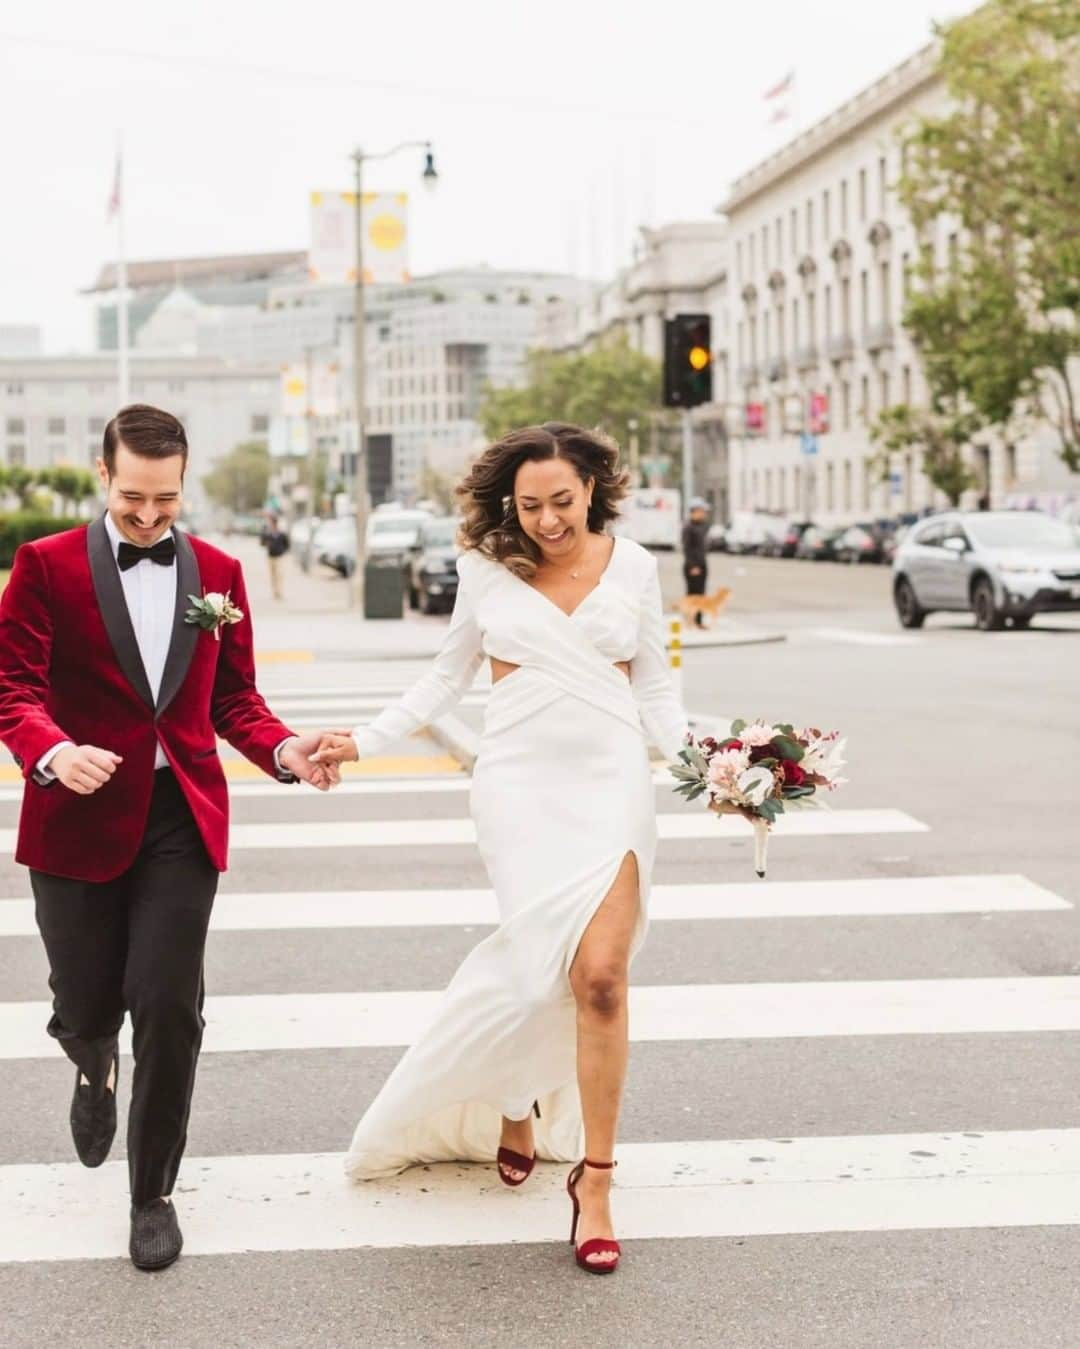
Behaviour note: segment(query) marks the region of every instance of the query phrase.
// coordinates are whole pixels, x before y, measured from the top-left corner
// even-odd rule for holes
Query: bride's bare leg
[[[586,1156],[597,1161],[612,1161],[628,1054],[628,973],[630,952],[640,906],[639,876],[636,855],[628,852],[612,886],[587,928],[570,969],[570,980],[577,1005],[577,1072],[584,1119]],[[577,1238],[578,1245],[594,1237],[614,1237],[608,1204],[612,1172],[586,1168],[576,1188],[582,1209]]]

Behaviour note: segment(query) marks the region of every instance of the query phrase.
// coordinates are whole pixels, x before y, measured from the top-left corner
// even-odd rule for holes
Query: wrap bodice
[[[448,710],[469,689],[485,656],[521,667],[497,681],[484,732],[494,734],[560,696],[576,697],[642,731],[670,758],[679,751],[688,723],[672,686],[665,649],[662,608],[656,560],[628,538],[616,538],[608,566],[597,584],[570,614],[504,566],[470,550],[458,558],[459,586],[455,608],[444,643],[432,667],[397,703],[383,711],[370,725],[354,732],[361,755],[375,753],[392,740],[409,734]],[[616,666],[629,661],[630,678]]]

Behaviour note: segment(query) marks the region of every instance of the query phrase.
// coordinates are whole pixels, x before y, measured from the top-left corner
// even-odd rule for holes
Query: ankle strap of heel
[[[618,1164],[617,1161],[600,1162],[591,1160],[587,1158],[583,1160],[583,1165],[594,1169],[607,1170],[615,1168]]]

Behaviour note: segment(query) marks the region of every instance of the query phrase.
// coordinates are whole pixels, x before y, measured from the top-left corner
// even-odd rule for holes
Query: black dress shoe
[[[113,1090],[104,1089],[100,1096],[94,1096],[92,1086],[81,1084],[81,1072],[77,1069],[75,1088],[70,1111],[71,1131],[78,1157],[85,1166],[92,1168],[100,1166],[108,1156],[117,1127],[116,1088],[118,1084],[119,1060],[114,1057]]]
[[[129,1252],[133,1265],[142,1270],[160,1270],[173,1263],[181,1253],[183,1241],[174,1205],[162,1198],[146,1204],[132,1207]]]

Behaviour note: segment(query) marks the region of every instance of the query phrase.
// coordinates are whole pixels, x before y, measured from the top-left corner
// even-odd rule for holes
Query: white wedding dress
[[[502,1116],[523,1119],[538,1100],[541,1118],[534,1120],[537,1152],[541,1159],[568,1161],[582,1156],[583,1134],[575,1071],[576,1014],[568,973],[579,941],[629,852],[637,855],[642,907],[633,950],[643,940],[657,831],[648,742],[674,757],[688,727],[669,678],[656,560],[639,545],[619,537],[599,583],[570,615],[503,566],[471,550],[458,559],[459,591],[447,637],[433,668],[396,704],[354,734],[363,757],[444,713],[468,690],[485,656],[520,666],[494,683],[470,794],[479,847],[497,898],[501,925],[466,957],[443,996],[433,1022],[404,1055],[357,1127],[345,1164],[354,1180],[389,1176],[420,1162],[494,1160]],[[630,679],[614,663],[630,661]]]

